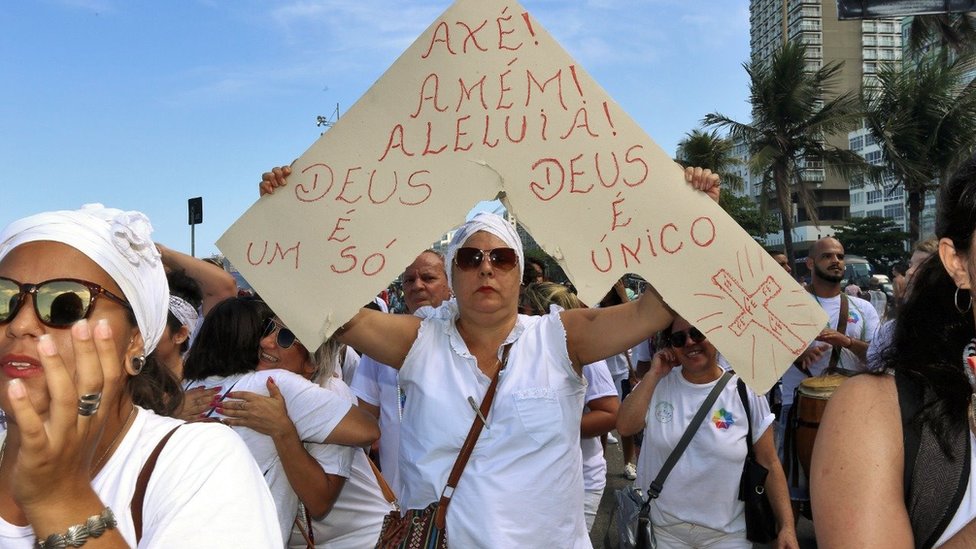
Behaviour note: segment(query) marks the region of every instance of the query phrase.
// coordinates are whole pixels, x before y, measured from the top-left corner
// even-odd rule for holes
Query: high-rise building
[[[785,40],[802,42],[807,48],[807,69],[813,72],[828,63],[843,62],[842,68],[830,93],[859,92],[862,85],[873,85],[873,74],[881,62],[898,62],[901,58],[901,27],[898,19],[840,21],[837,17],[836,0],[750,0],[750,27],[751,53],[753,60],[769,59]],[[813,195],[820,224],[816,226],[801,204],[794,203],[794,211],[790,212],[795,222],[793,241],[798,256],[802,256],[812,243],[822,236],[832,234],[831,225],[843,224],[850,216],[849,182],[819,165],[808,162],[803,168],[803,178]],[[848,149],[848,135],[827,136],[828,143]],[[774,247],[783,243],[782,232],[767,237],[767,244]],[[751,176],[750,195],[757,196],[756,177]],[[776,209],[776,203],[771,199],[769,208]]]

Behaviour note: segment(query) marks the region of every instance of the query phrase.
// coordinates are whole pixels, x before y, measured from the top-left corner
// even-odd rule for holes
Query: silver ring
[[[77,410],[79,415],[86,417],[94,415],[99,408],[102,397],[102,393],[94,393],[81,395],[78,401]]]
[[[245,410],[246,405],[247,401],[241,401],[240,409],[243,410]]]

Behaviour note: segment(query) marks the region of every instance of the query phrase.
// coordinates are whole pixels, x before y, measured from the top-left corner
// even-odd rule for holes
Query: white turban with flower
[[[458,248],[462,247],[468,238],[479,231],[484,231],[494,235],[499,238],[509,246],[515,250],[518,257],[518,267],[522,268],[524,264],[523,248],[521,240],[513,225],[502,217],[493,213],[483,212],[478,214],[458,228],[450,242],[445,257],[445,263],[449,285],[453,290],[452,266]]]
[[[0,260],[21,244],[38,241],[51,241],[66,244],[83,253],[103,269],[116,283],[131,306],[144,342],[146,355],[154,350],[160,339],[166,324],[169,301],[169,288],[160,255],[151,237],[153,229],[147,217],[141,212],[107,208],[100,204],[87,204],[79,210],[46,212],[14,221],[0,232]],[[21,281],[37,283],[41,281]]]

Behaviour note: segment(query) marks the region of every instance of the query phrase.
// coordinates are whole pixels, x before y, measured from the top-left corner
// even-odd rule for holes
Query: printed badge
[[[668,402],[659,402],[655,409],[655,418],[661,423],[670,423],[673,419],[673,405]]]
[[[726,430],[730,428],[735,422],[733,415],[722,407],[713,414],[712,421],[716,427],[716,428]]]

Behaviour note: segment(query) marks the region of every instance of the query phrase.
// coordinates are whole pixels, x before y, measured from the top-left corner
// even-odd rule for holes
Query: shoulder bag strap
[[[443,530],[446,525],[446,511],[458,482],[484,426],[484,418],[487,418],[495,395],[500,374],[506,367],[509,353],[512,343],[505,345],[499,367],[490,384],[480,406],[480,413],[475,416],[471,427],[449,476],[447,484],[441,494],[435,519],[436,526]]]
[[[727,370],[717,382],[693,418],[676,446],[670,454],[657,476],[652,482],[648,490],[648,502],[645,507],[649,504],[650,500],[656,498],[660,495],[664,482],[672,469],[686,448],[713,405],[733,374]]]
[[[837,331],[842,334],[846,335],[846,329],[849,313],[849,298],[846,293],[842,293],[840,308],[837,325]],[[842,346],[835,345],[832,350],[828,366],[824,373],[831,373],[836,371],[842,350]]]
[[[142,536],[142,522],[144,501],[148,483],[158,460],[159,456],[171,437],[181,426],[192,423],[221,423],[214,418],[198,418],[181,423],[168,432],[157,444],[140,471],[132,498],[130,502],[130,509],[133,519],[137,546]]]
[[[306,549],[315,549],[314,535],[311,523],[312,520],[308,511],[304,504],[299,500],[299,505],[298,514],[295,519],[294,526],[302,537],[306,543]]]
[[[744,407],[747,420],[748,432],[746,439],[747,445],[747,456],[750,458],[754,458],[753,435],[751,413],[751,409],[745,384],[740,377],[737,381],[737,391]]]
[[[138,545],[142,538],[143,516],[143,509],[146,489],[161,452],[171,437],[182,424],[171,430],[161,439],[152,452],[143,466],[138,476],[134,492],[130,504],[130,509],[133,521],[135,531],[136,543]]]
[[[366,458],[370,465],[385,499],[393,505],[398,507],[398,501],[396,496],[375,464],[372,459],[366,456]]]
[[[846,293],[842,291],[840,295],[841,301],[837,324],[837,331],[843,334],[846,332],[846,327],[849,314],[849,299]],[[833,346],[828,366],[824,373],[830,373],[835,371],[841,355],[841,346]],[[797,360],[792,364],[809,378],[812,374],[809,369],[804,367]],[[812,284],[806,288],[809,293],[818,299],[815,293]]]

